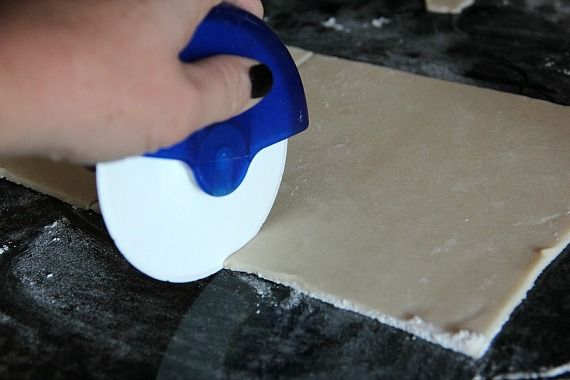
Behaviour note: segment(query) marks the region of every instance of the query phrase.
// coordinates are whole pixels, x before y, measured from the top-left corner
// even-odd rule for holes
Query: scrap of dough
[[[436,13],[443,13],[458,14],[462,12],[466,8],[473,4],[475,0],[426,0],[426,8],[429,12]]]
[[[570,108],[514,95],[426,78],[375,66],[315,55],[300,68],[308,98],[312,127],[291,140],[286,169],[279,194],[269,219],[257,237],[225,262],[226,268],[254,273],[346,309],[353,310],[475,358],[480,357],[542,271],[568,245],[570,226]]]
[[[90,209],[100,214],[97,195],[95,173],[81,166],[39,158],[0,158],[0,177],[42,193],[52,196],[74,206],[85,209]],[[298,67],[312,57],[313,53],[296,47],[287,46],[290,54]]]
[[[47,159],[33,158],[2,158],[0,161],[0,178],[4,178],[10,181],[54,197],[74,206],[85,209],[96,209],[97,197],[94,172],[80,166],[62,162],[55,162]]]

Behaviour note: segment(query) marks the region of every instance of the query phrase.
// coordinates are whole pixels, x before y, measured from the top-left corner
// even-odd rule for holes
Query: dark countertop
[[[528,297],[515,312],[487,355],[478,361],[456,354],[354,313],[344,311],[253,276],[223,271],[205,280],[185,285],[170,285],[148,279],[129,266],[114,247],[99,216],[72,208],[52,199],[0,179],[0,379],[74,378],[95,379],[125,378],[142,379],[288,378],[303,379],[454,379],[491,378],[505,373],[534,372],[570,363],[570,258],[566,250],[544,273]],[[287,43],[328,54],[371,62],[425,75],[512,92],[570,105],[570,1],[480,1],[461,16],[426,15],[421,1],[329,1],[274,0],[266,3],[268,19]],[[330,17],[336,17],[336,29],[321,24]]]

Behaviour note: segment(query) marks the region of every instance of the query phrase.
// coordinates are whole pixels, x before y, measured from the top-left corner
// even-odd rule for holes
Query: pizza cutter
[[[308,128],[308,114],[303,86],[295,64],[287,49],[271,29],[256,17],[240,9],[225,4],[214,7],[198,28],[193,38],[180,54],[180,59],[186,63],[219,54],[228,54],[250,58],[266,64],[272,70],[274,83],[270,93],[252,109],[230,120],[212,125],[194,133],[174,146],[141,156],[98,164],[96,170],[100,208],[109,232],[119,250],[134,267],[155,279],[172,282],[187,282],[205,277],[222,269],[224,260],[247,243],[257,234],[268,215],[276,197],[284,169],[288,138]]]

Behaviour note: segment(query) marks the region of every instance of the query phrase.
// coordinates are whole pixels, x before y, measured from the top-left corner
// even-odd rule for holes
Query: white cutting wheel
[[[156,279],[172,282],[189,282],[205,277],[222,269],[224,260],[251,240],[258,232],[266,219],[275,200],[282,177],[286,159],[287,139],[260,151],[254,158],[243,182],[234,192],[224,197],[212,197],[198,187],[189,166],[176,160],[142,157],[135,157],[97,165],[97,185],[100,207],[108,230],[119,250],[131,264],[144,273]]]

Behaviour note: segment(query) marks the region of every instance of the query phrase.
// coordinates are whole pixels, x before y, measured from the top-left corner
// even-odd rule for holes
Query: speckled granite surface
[[[344,311],[254,277],[223,271],[203,281],[185,285],[168,285],[151,280],[135,272],[114,248],[99,216],[72,209],[57,201],[4,181],[0,181],[0,379],[76,378],[95,379],[125,378],[130,379],[252,379],[263,378],[302,379],[454,379],[491,378],[511,373],[538,372],[570,363],[570,257],[566,251],[550,266],[515,313],[486,356],[478,361],[458,355],[356,314]],[[286,42],[317,51],[371,62],[436,77],[519,93],[570,105],[570,18],[570,1],[479,1],[462,16],[429,15],[424,12],[421,1],[328,1],[274,0],[266,3],[269,20]]]

